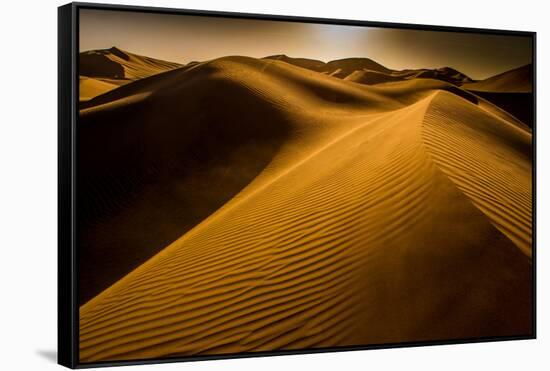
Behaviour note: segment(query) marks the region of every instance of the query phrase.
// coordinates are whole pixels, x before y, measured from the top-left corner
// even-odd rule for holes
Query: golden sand
[[[164,220],[146,217],[157,214],[155,204],[168,215],[180,215],[180,224],[172,224],[164,236],[177,236],[157,251],[147,250],[150,258],[80,307],[80,358],[82,362],[327,347],[524,334],[532,333],[531,196],[531,130],[501,109],[446,82],[425,78],[383,78],[382,72],[351,72],[343,79],[274,59],[228,57],[153,76],[121,87],[91,100],[81,115],[85,124],[108,120],[118,135],[131,138],[117,144],[116,138],[102,142],[101,153],[84,160],[88,163],[109,164],[123,168],[137,159],[165,183],[161,194],[149,182],[135,178],[138,195],[153,195],[155,202],[129,201],[100,205],[117,228],[103,243],[117,234],[127,245],[111,244],[108,251],[127,260],[132,251],[146,249],[139,244]],[[157,168],[187,160],[188,153],[216,154],[218,150],[228,161],[190,181],[177,167]],[[166,160],[160,165],[138,156],[116,159],[118,146],[157,154]],[[185,215],[204,203],[213,206],[195,218]],[[198,124],[208,126],[208,142],[195,131]],[[142,133],[155,148],[144,147],[135,137]],[[228,175],[240,172],[247,182],[232,182]],[[148,107],[148,115],[131,116],[142,107]],[[376,84],[361,84],[361,79],[376,79]],[[105,179],[105,190],[117,184]],[[136,223],[152,229],[127,227]],[[203,114],[205,109],[222,113]]]

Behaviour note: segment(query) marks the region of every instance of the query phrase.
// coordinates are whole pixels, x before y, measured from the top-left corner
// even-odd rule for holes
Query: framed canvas
[[[59,291],[58,313],[59,363],[71,368],[289,354],[535,338],[535,32],[529,32],[127,6],[74,3],[59,7]]]

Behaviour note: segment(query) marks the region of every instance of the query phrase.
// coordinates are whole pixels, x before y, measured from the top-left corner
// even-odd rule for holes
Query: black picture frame
[[[536,192],[536,38],[536,32],[454,27],[352,20],[257,14],[119,5],[75,2],[58,7],[58,363],[69,368],[81,368],[207,360],[345,351],[470,343],[535,339],[536,335]],[[345,347],[324,348],[246,353],[139,360],[112,361],[91,363],[80,363],[78,355],[78,322],[79,318],[78,295],[78,249],[76,245],[77,228],[76,217],[77,171],[76,162],[78,107],[78,93],[79,13],[80,9],[88,9],[141,12],[263,20],[274,20],[325,24],[453,32],[518,36],[530,37],[532,41],[533,80],[533,128],[532,204],[533,268],[532,272],[533,292],[533,333],[523,336],[471,338],[467,339],[436,341],[425,341]]]

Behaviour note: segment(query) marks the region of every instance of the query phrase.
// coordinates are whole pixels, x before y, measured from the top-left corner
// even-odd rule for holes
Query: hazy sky
[[[531,42],[529,37],[506,36],[380,28],[240,19],[213,17],[80,9],[80,51],[108,48],[112,46],[138,54],[181,63],[206,60],[229,55],[241,55],[260,57],[277,54],[328,61],[348,57],[367,57],[392,69],[452,67],[476,79],[485,78],[531,62]]]

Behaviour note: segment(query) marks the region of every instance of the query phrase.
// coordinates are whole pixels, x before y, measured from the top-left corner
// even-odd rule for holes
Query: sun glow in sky
[[[292,57],[308,58],[326,61],[351,57],[366,57],[393,69],[453,67],[475,79],[482,79],[532,62],[532,46],[530,37],[450,32],[444,32],[303,23],[283,21],[267,21],[246,19],[134,12],[124,11],[80,9],[80,51],[109,48],[114,46],[130,52],[160,59],[182,63],[193,61],[203,61],[229,55],[244,55],[258,58],[278,54],[285,54]]]

